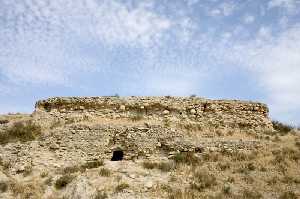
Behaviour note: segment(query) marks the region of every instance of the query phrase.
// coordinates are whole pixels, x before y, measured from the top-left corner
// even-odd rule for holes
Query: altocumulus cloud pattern
[[[66,0],[0,0],[0,112],[19,111],[31,112],[34,100],[54,95],[112,95],[116,93],[123,95],[188,95],[193,94],[213,98],[232,98],[257,100],[269,103],[271,110],[271,117],[299,124],[300,110],[300,0],[294,0],[200,0],[84,0],[80,1]]]

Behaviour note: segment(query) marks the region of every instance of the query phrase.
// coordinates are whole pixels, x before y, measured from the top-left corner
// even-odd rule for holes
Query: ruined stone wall
[[[272,124],[268,116],[268,107],[264,104],[255,102],[232,100],[211,100],[195,97],[120,97],[57,97],[44,100],[38,101],[33,115],[37,118],[53,118],[67,120],[71,118],[98,117],[117,119],[122,118],[137,119],[141,118],[149,120],[184,122],[188,121],[204,128],[212,128],[216,129],[220,128],[235,129],[252,129],[257,131],[266,130],[272,130]]]

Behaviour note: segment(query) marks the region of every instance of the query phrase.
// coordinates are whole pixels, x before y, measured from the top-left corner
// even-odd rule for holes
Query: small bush
[[[168,172],[172,170],[174,168],[174,164],[171,162],[163,162],[159,163],[157,167],[159,167],[157,168],[164,172]]]
[[[109,177],[111,174],[110,170],[105,168],[101,168],[99,172],[99,175],[105,177]]]
[[[192,199],[196,198],[195,194],[189,190],[182,190],[178,189],[176,190],[171,190],[168,194],[168,199]]]
[[[35,124],[31,121],[27,121],[25,122],[17,122],[12,125],[9,129],[4,132],[0,133],[0,144],[6,144],[10,142],[20,141],[23,142],[34,140],[35,138],[41,134],[41,127]]]
[[[279,199],[297,199],[298,198],[296,194],[292,191],[287,191],[283,193],[279,196]]]
[[[262,194],[256,191],[252,191],[247,189],[244,189],[242,193],[242,198],[249,199],[258,199],[262,198]]]
[[[129,184],[128,183],[124,183],[124,182],[120,184],[115,188],[115,192],[118,192],[116,193],[121,192],[126,189],[129,188]]]
[[[108,196],[106,192],[102,191],[97,191],[93,198],[94,199],[104,199],[108,198]]]
[[[209,188],[216,185],[217,183],[216,179],[214,175],[204,171],[199,171],[195,173],[194,172],[193,181],[191,184],[191,188],[199,191],[203,191],[204,189]]]
[[[6,192],[8,188],[8,184],[5,182],[0,182],[0,193]]]
[[[142,120],[144,118],[142,114],[143,113],[136,113],[136,114],[131,116],[130,119],[134,122]]]
[[[40,177],[43,178],[47,177],[49,174],[47,171],[43,171],[40,173]]]
[[[0,126],[1,124],[5,124],[9,123],[9,120],[5,119],[0,119]]]
[[[273,127],[275,130],[281,134],[286,134],[292,130],[293,128],[292,126],[285,124],[282,123],[278,121],[272,121]]]
[[[173,159],[175,162],[175,163],[179,164],[183,164],[194,165],[199,163],[200,162],[199,158],[194,155],[194,153],[190,152],[182,152],[184,153],[179,153],[174,156]]]
[[[157,167],[157,163],[148,161],[144,161],[143,163],[143,167],[146,169],[153,169]]]
[[[93,161],[89,161],[82,165],[81,166],[82,169],[88,169],[97,168],[104,165],[104,164],[103,160],[97,160]]]
[[[64,175],[57,179],[55,183],[55,188],[57,189],[61,189],[66,187],[74,178],[74,176],[67,174],[65,175]]]
[[[63,170],[63,173],[66,174],[70,174],[75,173],[82,170],[81,167],[77,166],[67,166],[69,167],[65,167]]]
[[[29,165],[25,166],[23,174],[24,177],[29,176],[32,172],[33,170],[32,165]]]
[[[143,163],[143,167],[147,169],[155,169],[155,168],[160,170],[164,172],[168,172],[174,168],[174,166],[173,162],[165,162],[155,163],[157,162],[144,161]]]

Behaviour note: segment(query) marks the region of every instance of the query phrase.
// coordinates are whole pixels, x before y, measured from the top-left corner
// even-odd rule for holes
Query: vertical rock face
[[[36,102],[36,109],[33,115],[37,119],[56,119],[67,120],[71,119],[80,120],[86,117],[115,118],[129,118],[140,117],[149,120],[165,121],[165,120],[178,122],[183,121],[188,121],[199,126],[204,129],[251,129],[257,131],[268,130],[272,130],[272,124],[268,116],[268,107],[264,104],[255,102],[232,100],[210,100],[201,98],[191,97],[187,98],[183,97],[128,97],[124,98],[118,97],[58,97]]]

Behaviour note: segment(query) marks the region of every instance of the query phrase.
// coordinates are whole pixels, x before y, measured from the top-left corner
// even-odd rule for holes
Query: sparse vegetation
[[[41,133],[41,127],[35,124],[30,120],[29,121],[23,122],[17,122],[13,124],[10,128],[3,132],[0,132],[0,144],[6,144],[10,142],[14,142],[19,141],[24,142],[33,140],[37,138]]]
[[[147,169],[158,169],[164,172],[168,172],[174,168],[174,166],[173,162],[156,162],[144,161],[143,163],[143,167]]]
[[[144,117],[142,113],[140,112],[138,112],[136,113],[130,117],[131,121],[136,122],[142,120]]]
[[[255,190],[255,191],[250,190],[248,189],[244,189],[242,192],[242,198],[247,199],[258,199],[263,198],[262,194]]]
[[[81,164],[81,169],[88,169],[97,168],[104,165],[104,164],[103,160],[96,160],[92,161],[89,161],[82,165]]]
[[[110,170],[105,168],[101,168],[99,172],[99,175],[103,177],[109,177],[111,174]]]
[[[118,184],[115,188],[115,192],[118,192],[116,193],[121,192],[126,189],[130,187],[128,183],[123,182],[123,183]]]
[[[196,171],[193,175],[193,180],[191,184],[191,188],[199,191],[203,191],[203,190],[211,187],[216,185],[217,184],[216,177],[211,173],[207,171]]]
[[[291,125],[285,124],[278,121],[272,121],[273,127],[279,134],[283,135],[289,133],[293,128]]]
[[[0,193],[6,192],[8,188],[8,183],[3,181],[0,181]]]
[[[65,174],[67,175],[64,175],[57,179],[55,183],[55,188],[57,189],[61,189],[65,188],[68,184],[72,182],[74,178],[75,177],[69,174]]]
[[[104,191],[100,191],[98,190],[95,194],[93,198],[94,199],[104,199],[108,198],[108,196],[106,192]]]
[[[176,164],[182,164],[195,165],[200,163],[200,159],[197,157],[196,157],[194,153],[190,152],[181,152],[183,153],[178,153],[173,157],[173,161],[174,160]]]
[[[279,197],[279,199],[296,199],[299,197],[292,191],[285,191],[287,192],[283,192]]]

